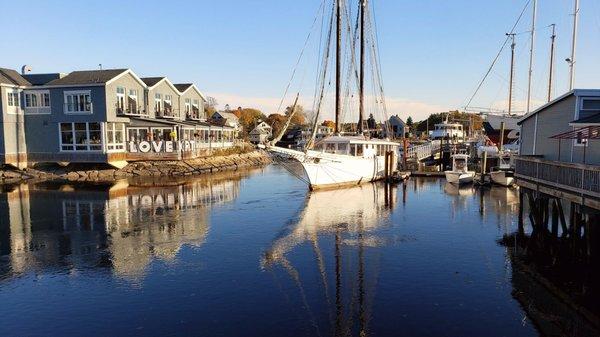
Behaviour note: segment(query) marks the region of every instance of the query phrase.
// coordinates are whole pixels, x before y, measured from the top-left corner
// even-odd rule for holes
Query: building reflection
[[[104,268],[115,275],[130,279],[137,279],[143,276],[150,262],[156,259],[166,261],[173,260],[183,245],[200,246],[206,239],[209,229],[209,213],[211,207],[234,200],[239,194],[240,180],[248,175],[249,170],[210,176],[172,180],[142,180],[120,181],[114,184],[61,184],[49,183],[6,187],[0,194],[0,279],[50,268],[71,271],[87,268]]]
[[[314,328],[313,335],[333,335],[338,336],[355,335],[368,336],[373,299],[380,261],[381,249],[370,249],[387,244],[385,237],[377,235],[379,231],[391,225],[391,215],[396,203],[396,188],[383,183],[373,183],[350,188],[310,192],[307,196],[305,206],[295,221],[288,225],[274,240],[261,259],[261,265],[264,270],[272,273],[276,279],[285,278],[290,279],[298,290],[297,297],[306,311],[306,318]],[[304,250],[310,250],[314,257],[314,265],[308,265],[302,260],[298,263],[294,258]],[[314,289],[314,270],[317,270],[317,277],[320,281],[316,284],[318,289]],[[321,301],[326,303],[316,305],[313,301]],[[327,311],[318,314],[317,310]]]

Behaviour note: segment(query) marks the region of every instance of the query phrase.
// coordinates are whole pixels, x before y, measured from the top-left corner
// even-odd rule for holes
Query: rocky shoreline
[[[114,181],[120,179],[134,177],[169,177],[197,175],[242,168],[263,166],[270,163],[271,159],[267,153],[259,150],[246,153],[215,156],[178,161],[146,161],[132,162],[122,169],[115,169],[103,164],[74,164],[66,166],[52,165],[42,166],[21,170],[5,167],[0,169],[0,184],[11,184],[29,181],[88,181],[92,182],[107,181]]]

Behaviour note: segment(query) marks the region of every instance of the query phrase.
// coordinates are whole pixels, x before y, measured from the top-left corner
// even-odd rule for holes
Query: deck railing
[[[519,156],[515,160],[515,175],[517,178],[534,181],[543,184],[576,192],[583,194],[600,198],[600,166],[545,160],[540,158]]]
[[[411,159],[422,160],[426,158],[439,151],[441,143],[440,140],[434,140],[424,144],[412,146],[407,149],[407,159]]]

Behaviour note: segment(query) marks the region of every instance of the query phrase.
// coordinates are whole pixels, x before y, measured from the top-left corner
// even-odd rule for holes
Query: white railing
[[[422,160],[433,155],[434,154],[439,151],[441,144],[441,140],[433,140],[433,141],[423,144],[410,147],[407,149],[406,158],[411,159]]]

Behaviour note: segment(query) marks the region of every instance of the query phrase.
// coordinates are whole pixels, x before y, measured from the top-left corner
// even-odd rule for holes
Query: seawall
[[[10,184],[28,181],[50,181],[54,180],[73,181],[112,181],[129,177],[186,176],[205,174],[222,171],[233,170],[240,168],[265,166],[272,161],[266,152],[259,150],[255,150],[247,153],[222,155],[178,161],[143,161],[133,162],[121,169],[115,169],[103,164],[74,164],[66,166],[51,165],[21,170],[7,167],[0,168],[0,184]]]

